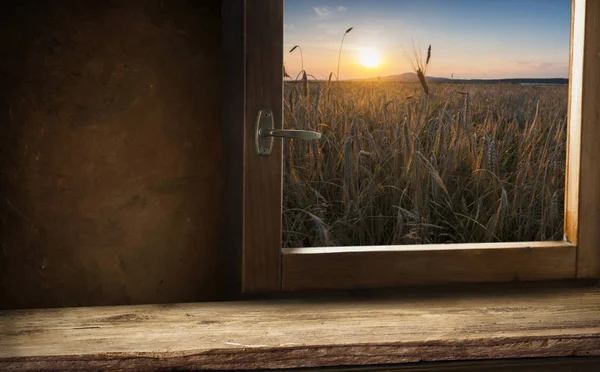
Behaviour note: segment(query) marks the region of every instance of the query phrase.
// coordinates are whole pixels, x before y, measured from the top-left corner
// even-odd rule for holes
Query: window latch
[[[274,136],[275,137],[308,140],[317,140],[321,138],[321,133],[312,131],[298,130],[292,130],[274,129],[274,120],[272,111],[267,109],[258,111],[255,132],[255,141],[257,154],[267,156],[271,154]]]

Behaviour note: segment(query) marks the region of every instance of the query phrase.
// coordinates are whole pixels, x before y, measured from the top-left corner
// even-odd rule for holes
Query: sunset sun
[[[381,56],[379,52],[375,50],[371,49],[364,49],[360,51],[359,58],[359,62],[365,67],[369,68],[373,68],[378,67],[381,63]]]

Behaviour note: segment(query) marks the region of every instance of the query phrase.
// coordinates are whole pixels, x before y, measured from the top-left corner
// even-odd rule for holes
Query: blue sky
[[[284,58],[287,71],[294,76],[302,69],[298,50],[291,54],[287,52],[297,43],[302,47],[305,69],[320,79],[336,69],[341,38],[347,28],[355,27],[345,38],[340,73],[342,79],[391,75],[411,71],[404,52],[411,52],[413,44],[424,53],[428,45],[432,44],[432,57],[428,75],[461,78],[555,77],[568,77],[571,0],[284,0]],[[381,59],[380,66],[368,68],[360,63],[361,57],[373,53]]]

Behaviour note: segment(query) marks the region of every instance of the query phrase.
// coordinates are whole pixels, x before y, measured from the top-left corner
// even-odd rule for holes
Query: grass
[[[284,176],[283,247],[303,247],[553,240],[563,239],[563,222],[567,108],[567,86],[473,85],[468,86],[429,84],[426,96],[420,84],[380,82],[309,82],[304,78],[302,82],[285,82],[284,119],[286,128],[317,130],[324,134],[319,142],[284,141]]]

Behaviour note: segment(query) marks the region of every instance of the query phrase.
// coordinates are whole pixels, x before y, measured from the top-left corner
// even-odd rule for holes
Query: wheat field
[[[568,90],[567,86],[532,86],[505,84],[430,84],[428,96],[418,84],[375,81],[369,82],[309,82],[301,80],[284,84],[284,127],[318,131],[324,136],[317,142],[284,141],[283,247],[310,247],[561,240],[563,236],[563,224]]]

